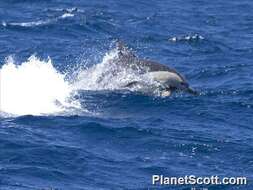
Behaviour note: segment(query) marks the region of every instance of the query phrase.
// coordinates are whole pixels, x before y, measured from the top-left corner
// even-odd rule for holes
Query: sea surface
[[[99,0],[1,0],[0,5],[0,172],[0,190],[105,190],[170,189],[189,190],[194,187],[198,190],[205,188],[209,190],[253,190],[253,10],[253,2],[249,0],[234,1],[222,0],[207,1],[195,0],[188,1],[180,0],[109,0],[105,1]],[[176,93],[169,97],[162,97],[157,94],[147,94],[123,88],[121,86],[136,77],[135,73],[123,71],[115,76],[112,61],[118,53],[114,46],[117,40],[123,41],[138,57],[159,62],[174,68],[186,77],[191,86],[199,92],[198,96],[181,93]],[[183,177],[187,175],[231,177],[244,176],[248,178],[248,185],[170,185],[166,186],[152,185],[152,175],[158,175]]]

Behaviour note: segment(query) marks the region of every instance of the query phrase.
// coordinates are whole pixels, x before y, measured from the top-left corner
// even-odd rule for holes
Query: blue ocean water
[[[253,2],[248,0],[238,1],[206,1],[194,0],[190,1],[174,0],[169,1],[159,0],[104,1],[38,0],[10,0],[0,2],[0,52],[1,76],[0,170],[0,190],[6,190],[89,189],[192,189],[192,185],[166,186],[152,185],[152,175],[177,176],[193,175],[200,176],[244,176],[248,178],[248,185],[235,186],[219,185],[196,186],[205,187],[211,190],[222,189],[253,189],[251,181],[253,177],[253,77],[252,73],[253,47]],[[185,76],[191,85],[201,93],[198,97],[185,94],[178,94],[165,98],[118,89],[119,78],[108,77],[101,86],[97,81],[97,77],[110,71],[108,60],[113,54],[115,38],[124,41],[138,56],[168,65],[176,69]]]

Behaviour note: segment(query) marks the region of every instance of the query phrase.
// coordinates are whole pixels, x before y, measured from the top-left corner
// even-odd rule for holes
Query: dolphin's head
[[[198,92],[190,87],[188,82],[187,82],[184,80],[185,81],[179,82],[179,84],[176,89],[183,91],[184,91],[193,95],[198,95]]]
[[[188,82],[187,82],[185,78],[176,72],[163,71],[160,71],[156,72],[150,72],[149,75],[151,75],[154,80],[158,82],[163,86],[169,91],[184,91],[194,95],[197,95],[198,93],[190,87]]]

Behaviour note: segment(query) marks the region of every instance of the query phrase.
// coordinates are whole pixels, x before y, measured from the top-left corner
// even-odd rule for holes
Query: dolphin
[[[162,96],[170,96],[173,92],[178,91],[183,91],[189,93],[193,95],[198,95],[198,92],[191,88],[183,75],[182,75],[174,69],[171,68],[166,65],[161,64],[154,61],[147,60],[139,58],[134,54],[132,50],[127,47],[123,42],[117,40],[116,44],[116,48],[118,52],[118,57],[116,61],[117,63],[124,67],[125,67],[138,71],[138,73],[142,74],[147,75],[153,80],[157,82],[162,93]],[[143,83],[140,81],[131,81],[131,82],[125,85],[124,87],[132,88],[133,87],[137,85]]]

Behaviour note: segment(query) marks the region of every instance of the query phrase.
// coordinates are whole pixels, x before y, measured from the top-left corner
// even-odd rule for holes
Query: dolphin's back
[[[163,71],[176,72],[175,70],[165,65],[152,61],[148,60],[141,59],[140,58],[139,63],[142,67],[144,67],[148,68],[149,73],[150,72]]]
[[[179,75],[182,80],[185,81],[184,77],[177,72],[176,70],[169,67],[167,65],[161,64],[157,62],[149,60],[141,59],[136,56],[131,50],[126,47],[123,43],[119,42],[118,44],[117,42],[117,48],[119,52],[117,63],[123,67],[131,68],[131,69],[139,71],[141,73],[151,72],[164,71],[171,72],[176,74]]]
[[[140,73],[154,72],[165,71],[174,73],[180,76],[180,79],[181,77],[183,81],[185,81],[184,77],[180,74],[174,69],[167,66],[154,61],[142,59],[140,59],[132,54],[131,55],[127,55],[119,56],[118,63],[123,67],[129,68],[139,72]]]

